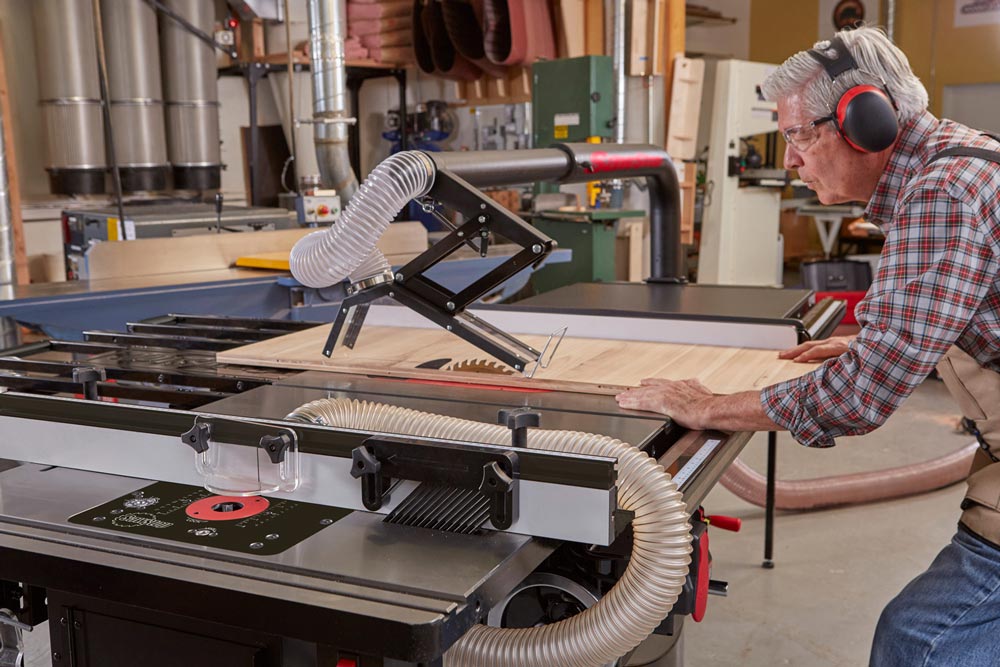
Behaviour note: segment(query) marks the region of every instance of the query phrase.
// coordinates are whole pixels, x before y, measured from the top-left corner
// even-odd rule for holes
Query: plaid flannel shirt
[[[802,377],[766,388],[760,398],[767,415],[805,446],[832,447],[836,436],[864,434],[880,426],[937,364],[953,343],[986,367],[1000,370],[1000,164],[969,157],[948,157],[929,163],[934,154],[952,146],[973,146],[997,151],[1000,144],[975,130],[924,112],[905,124],[866,210],[866,218],[881,228],[886,236],[878,269],[869,290],[854,312],[862,330],[845,353]]]

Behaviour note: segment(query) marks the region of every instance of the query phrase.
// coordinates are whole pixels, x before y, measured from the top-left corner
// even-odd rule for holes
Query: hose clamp
[[[357,281],[348,286],[346,290],[348,296],[352,296],[358,293],[377,286],[394,282],[394,275],[391,270],[385,272],[364,278]]]

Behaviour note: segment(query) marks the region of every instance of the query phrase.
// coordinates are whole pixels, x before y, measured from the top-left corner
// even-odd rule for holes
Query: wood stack
[[[411,20],[412,5],[409,0],[350,0],[347,4],[348,26],[348,37],[345,43],[345,55],[348,60],[370,59],[380,63],[389,64],[407,63],[413,60],[412,51]]]

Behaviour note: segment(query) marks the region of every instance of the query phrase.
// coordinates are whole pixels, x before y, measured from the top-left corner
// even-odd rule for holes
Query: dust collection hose
[[[377,166],[365,180],[353,197],[337,223],[325,229],[308,234],[297,242],[290,253],[290,267],[294,278],[307,287],[321,288],[336,284],[349,277],[352,283],[391,271],[391,266],[376,245],[398,212],[412,199],[426,194],[433,185],[436,169],[433,162],[420,151],[406,151],[392,155]]]
[[[882,501],[921,493],[951,485],[965,479],[968,475],[978,444],[974,442],[947,455],[923,462],[877,471],[793,481],[777,481],[775,485],[775,508],[783,510],[811,510],[837,506]],[[766,481],[765,477],[737,459],[730,466],[720,481],[725,488],[747,502],[762,507],[766,505]]]
[[[444,664],[450,667],[590,667],[611,663],[646,639],[668,614],[682,590],[690,562],[691,538],[686,507],[671,477],[656,460],[631,445],[611,437],[579,432],[535,429],[530,433],[529,448],[618,458],[619,507],[633,512],[634,545],[630,560],[621,580],[600,600],[590,608],[566,620],[541,627],[520,629],[473,626],[444,656]],[[344,399],[322,399],[300,406],[285,419],[388,434],[409,435],[492,444],[507,444],[511,438],[507,427],[412,410],[395,406]]]

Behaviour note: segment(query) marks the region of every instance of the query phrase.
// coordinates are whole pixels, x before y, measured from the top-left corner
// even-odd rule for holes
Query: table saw
[[[562,344],[613,330],[630,330],[635,344],[693,346],[668,334],[700,322],[702,331],[765,328],[774,342],[823,336],[844,311],[829,303],[813,305],[807,293],[783,294],[767,316],[723,318],[690,312],[641,312],[634,304],[676,302],[678,281],[654,281],[628,289],[637,301],[614,308],[545,309],[544,301],[494,310],[465,309],[490,278],[454,292],[420,283],[422,270],[448,253],[434,248],[392,277],[353,283],[338,326],[317,330],[335,348],[328,359],[316,348],[321,371],[283,363],[283,353],[244,364],[250,349],[313,334],[314,323],[177,315],[156,318],[144,335],[89,334],[83,342],[50,340],[9,351],[0,361],[0,458],[19,462],[0,474],[0,619],[5,664],[16,664],[22,632],[47,620],[52,665],[175,665],[374,666],[500,664],[680,665],[679,639],[684,618],[703,619],[709,591],[724,592],[724,582],[711,582],[704,497],[750,437],[749,433],[692,432],[658,415],[621,410],[608,392],[586,392],[576,385],[540,385],[561,366],[533,346],[532,331],[548,332],[552,315],[575,322]],[[426,358],[408,374],[336,367],[345,348],[360,354],[379,318],[388,312],[402,339],[417,336],[400,313],[413,310],[429,319],[436,332],[481,353],[498,348],[492,360]],[[654,148],[612,147],[617,162],[572,146],[515,156],[536,166],[517,174],[542,179],[549,169],[583,179],[604,166],[605,175],[653,173],[650,192],[671,201],[668,158]],[[481,168],[492,158],[509,172],[511,156],[487,155],[479,162],[433,158],[480,185],[489,183]],[[535,259],[545,251],[525,232],[523,252]],[[514,365],[536,351],[537,377]],[[672,217],[661,205],[651,218],[661,226]],[[653,267],[671,265],[676,255],[659,253]],[[460,225],[453,227],[453,247],[464,245]],[[519,322],[515,335],[502,330],[508,321]],[[388,307],[369,292],[402,304]],[[773,349],[751,351],[773,360]]]

